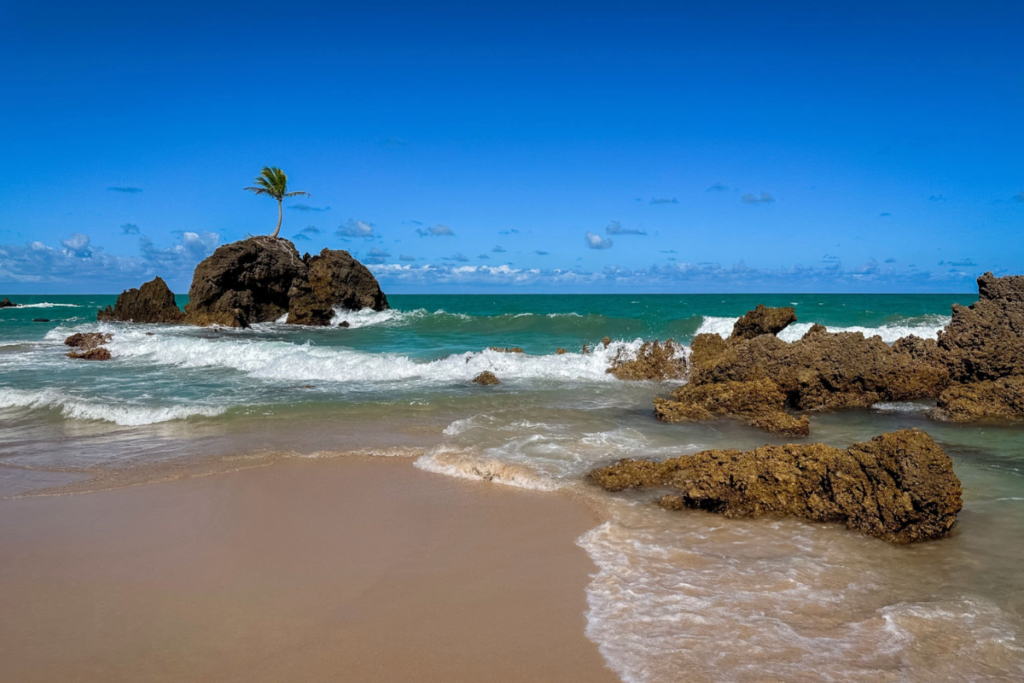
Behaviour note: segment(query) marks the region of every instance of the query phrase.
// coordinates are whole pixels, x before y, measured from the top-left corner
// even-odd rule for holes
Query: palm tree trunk
[[[279,207],[279,217],[276,229],[271,236],[273,238],[277,238],[280,231],[283,216],[282,209],[282,200],[278,199]]]

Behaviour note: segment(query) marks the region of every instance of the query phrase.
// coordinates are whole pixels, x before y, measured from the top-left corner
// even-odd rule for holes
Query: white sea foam
[[[905,402],[881,402],[872,405],[871,409],[878,412],[895,413],[923,413],[932,410],[935,406],[929,403]]]
[[[50,389],[32,391],[6,388],[0,388],[0,409],[22,408],[27,409],[48,409],[59,410],[64,417],[76,420],[87,420],[111,422],[123,426],[138,426],[189,418],[196,416],[212,417],[226,413],[226,407],[194,405],[159,406],[147,407],[136,405],[116,404],[71,397],[61,391]]]
[[[540,491],[553,491],[563,486],[560,482],[540,475],[528,466],[494,459],[481,459],[468,452],[447,447],[439,447],[415,460],[415,466],[423,470],[469,480],[482,481]]]
[[[860,332],[867,337],[880,336],[885,342],[890,344],[903,337],[914,335],[922,338],[936,339],[939,333],[951,320],[950,316],[929,315],[901,323],[889,323],[876,327],[850,326],[851,327],[826,326],[829,332]],[[732,333],[733,326],[739,318],[704,316],[701,324],[695,334],[714,333],[726,338]],[[780,339],[789,342],[799,340],[815,323],[795,323],[787,327],[778,335]]]
[[[40,302],[41,303],[23,304],[19,304],[15,307],[0,310],[15,310],[29,308],[56,308],[60,307],[69,308],[75,308],[82,307],[81,305],[62,303]]]
[[[621,347],[634,354],[641,341],[595,348],[590,354],[532,355],[485,350],[452,355],[438,360],[420,362],[403,355],[391,353],[373,353],[335,347],[322,347],[248,337],[209,339],[187,334],[157,334],[149,337],[136,330],[127,329],[116,332],[108,347],[114,356],[152,363],[190,368],[211,367],[229,368],[259,379],[292,381],[307,380],[346,382],[411,382],[450,383],[454,381],[468,381],[484,370],[494,372],[502,381],[527,379],[618,382],[606,372],[611,359]]]

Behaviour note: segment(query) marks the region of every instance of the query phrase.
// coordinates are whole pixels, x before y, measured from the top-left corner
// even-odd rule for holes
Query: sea
[[[923,428],[949,453],[964,487],[964,509],[951,536],[941,540],[900,547],[834,525],[772,518],[730,520],[703,511],[669,512],[654,506],[651,493],[604,494],[582,481],[586,471],[625,457],[666,458],[710,448],[747,448],[786,441],[729,419],[697,424],[665,424],[654,419],[652,399],[670,393],[673,383],[619,381],[606,372],[613,358],[634,355],[642,340],[671,338],[687,346],[698,332],[729,334],[736,318],[757,304],[795,307],[799,321],[779,336],[795,340],[814,323],[881,336],[888,344],[908,334],[932,339],[948,323],[952,304],[972,304],[975,295],[656,295],[392,295],[390,311],[337,312],[333,328],[305,328],[270,322],[244,330],[95,322],[96,309],[115,302],[114,296],[17,296],[20,308],[0,309],[0,497],[80,493],[259,466],[290,458],[404,457],[437,474],[578,497],[598,510],[602,522],[577,540],[596,565],[587,587],[587,636],[596,643],[611,668],[626,682],[727,681],[959,682],[1024,680],[1024,423],[947,424],[929,419],[930,401],[878,404],[869,409],[810,414],[811,439],[842,447],[894,429]],[[81,330],[113,333],[108,363],[66,359],[63,338]],[[501,385],[482,388],[470,380],[485,369],[499,376]],[[526,353],[503,353],[489,348],[515,346]]]

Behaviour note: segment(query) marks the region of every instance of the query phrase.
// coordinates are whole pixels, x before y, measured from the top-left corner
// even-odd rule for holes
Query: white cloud
[[[585,234],[585,240],[589,249],[610,249],[613,245],[613,241],[609,239],[588,231]]]

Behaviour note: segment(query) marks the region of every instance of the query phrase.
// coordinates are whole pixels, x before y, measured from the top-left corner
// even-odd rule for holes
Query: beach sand
[[[323,461],[289,461],[246,471],[88,494],[0,500],[0,680],[5,682],[292,681],[558,681],[617,682],[585,634],[585,584],[595,567],[573,540],[599,522],[589,510],[566,497],[454,479],[417,470],[407,458],[352,458]]]

